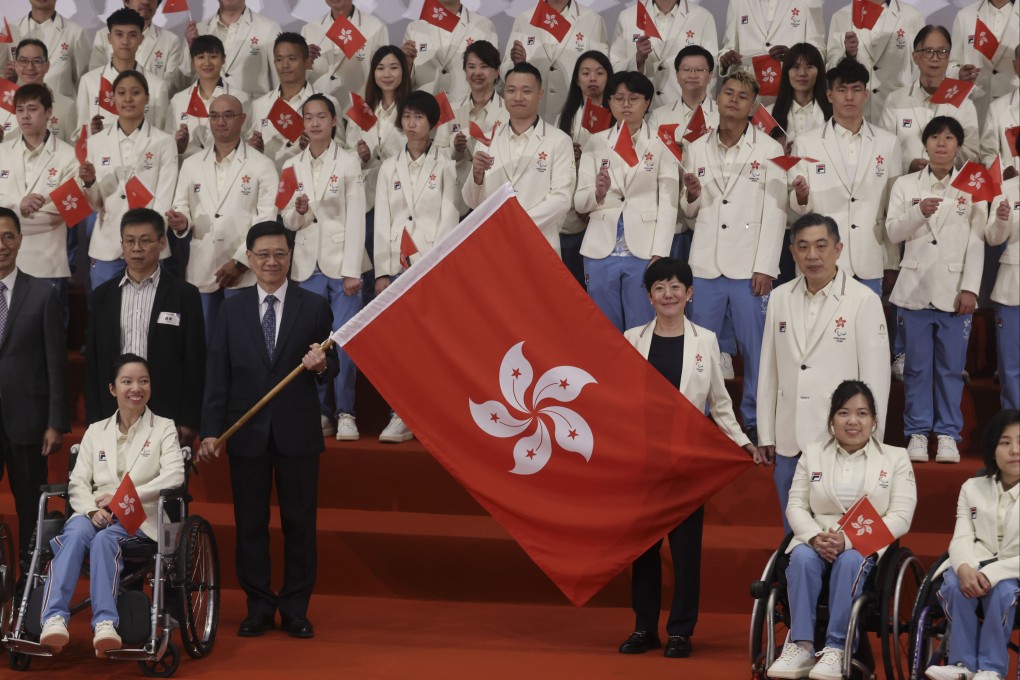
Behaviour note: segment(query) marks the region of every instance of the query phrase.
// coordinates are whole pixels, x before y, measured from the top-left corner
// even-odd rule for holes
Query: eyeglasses
[[[142,238],[138,239],[125,239],[121,241],[122,245],[123,246],[128,249],[134,249],[136,246],[142,249],[146,249],[150,246],[157,242],[157,239],[147,238]]]
[[[275,261],[284,261],[288,259],[290,255],[290,252],[285,250],[278,250],[274,251],[261,251],[253,252],[252,254],[255,259],[260,262],[265,262],[271,259]]]
[[[0,235],[0,240],[3,244],[8,245],[13,244],[18,238],[19,234],[16,232],[5,232]]]
[[[705,68],[684,67],[678,70],[682,73],[689,75],[700,75],[704,74],[709,73],[710,69]]]
[[[621,95],[614,95],[608,98],[612,102],[618,105],[622,105],[624,104],[632,106],[647,100],[644,96],[638,95],[631,95],[627,96]]]
[[[949,58],[950,50],[945,48],[936,50],[937,49],[926,48],[928,49],[920,49],[914,50],[915,53],[919,53],[929,60],[933,59],[944,60]]]
[[[40,67],[48,61],[46,58],[40,57],[34,58],[20,57],[15,61],[19,66],[26,67],[30,65],[33,65],[37,67]]]
[[[214,122],[222,120],[230,124],[236,118],[243,114],[232,112],[227,112],[225,113],[209,113],[208,118],[210,122]]]

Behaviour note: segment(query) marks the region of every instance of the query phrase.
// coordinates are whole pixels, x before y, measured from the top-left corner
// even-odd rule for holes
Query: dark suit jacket
[[[287,288],[273,360],[269,361],[261,325],[257,287],[253,286],[224,301],[219,311],[209,353],[201,432],[202,438],[219,436],[301,363],[311,344],[324,342],[331,333],[332,314],[325,298],[307,291],[290,281]],[[251,457],[264,453],[271,432],[278,449],[283,455],[298,456],[319,454],[325,448],[319,419],[320,409],[317,387],[318,381],[327,381],[337,374],[338,361],[335,349],[327,351],[327,370],[321,378],[304,370],[258,413],[235,433],[229,442],[229,455]]]
[[[0,343],[0,406],[7,435],[14,444],[41,446],[43,434],[47,426],[63,433],[68,431],[66,380],[66,333],[63,323],[63,311],[55,290],[50,284],[18,270],[14,284],[4,336]]]
[[[204,320],[200,295],[196,287],[162,270],[160,275],[149,323],[147,349],[152,389],[149,407],[155,414],[174,420],[176,425],[198,429],[201,418],[201,399],[203,392],[206,356]],[[86,415],[89,424],[111,417],[116,410],[116,403],[108,388],[112,363],[121,353],[121,277],[116,277],[95,289],[86,334]],[[180,325],[157,322],[164,311],[179,314]]]

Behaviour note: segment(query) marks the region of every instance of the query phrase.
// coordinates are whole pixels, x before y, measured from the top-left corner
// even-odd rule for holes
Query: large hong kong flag
[[[635,351],[579,287],[506,184],[333,336],[430,452],[511,535],[572,602],[580,607],[649,547],[750,466],[750,458]],[[499,286],[478,285],[485,281],[501,281]]]

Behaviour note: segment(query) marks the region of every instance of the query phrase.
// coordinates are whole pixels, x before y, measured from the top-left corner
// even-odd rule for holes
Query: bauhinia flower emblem
[[[293,124],[293,118],[291,114],[287,113],[284,113],[280,115],[277,123],[280,128],[285,129],[289,127]]]
[[[444,21],[447,15],[446,10],[441,7],[434,8],[432,16],[434,20],[439,21]]]
[[[972,173],[969,177],[968,186],[974,187],[976,189],[980,189],[986,180],[982,173]]]
[[[551,14],[546,14],[545,18],[543,22],[546,25],[551,29],[555,28],[559,24],[558,20],[555,15]]]
[[[575,400],[585,386],[598,382],[587,372],[574,366],[557,366],[545,372],[538,380],[534,382],[534,369],[523,353],[523,341],[511,347],[504,356],[499,369],[499,385],[507,405],[494,399],[479,404],[469,399],[469,406],[472,417],[480,429],[489,435],[500,438],[517,438],[513,453],[515,465],[511,473],[529,475],[539,472],[551,458],[553,436],[562,450],[581,454],[587,462],[591,457],[594,444],[593,432],[587,422],[575,411],[549,402],[569,402]],[[524,416],[519,418],[512,414],[508,406]]]
[[[761,74],[763,82],[772,83],[778,76],[773,67],[769,66]]]
[[[136,509],[135,502],[136,504],[136,499],[126,493],[123,500],[119,502],[119,506],[124,512],[124,516],[129,515],[133,513]]]
[[[13,104],[15,94],[15,90],[8,90],[3,93],[3,103],[8,106]]]
[[[946,91],[945,96],[946,101],[950,101],[956,97],[959,92],[959,86],[953,85]]]
[[[62,204],[65,210],[72,211],[77,209],[77,205],[78,201],[77,197],[73,196],[68,196],[62,199]]]
[[[856,530],[856,536],[861,536],[865,534],[870,534],[873,532],[872,525],[874,524],[874,520],[865,518],[863,515],[859,515],[855,521],[851,521],[851,527]]]
[[[352,32],[350,29],[342,29],[340,32],[339,39],[343,44],[347,44],[349,42],[353,39]]]

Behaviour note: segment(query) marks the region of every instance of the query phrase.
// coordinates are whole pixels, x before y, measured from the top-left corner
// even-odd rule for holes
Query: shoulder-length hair
[[[832,115],[832,108],[826,94],[826,69],[823,57],[818,49],[810,43],[795,43],[788,51],[783,61],[782,68],[782,74],[776,100],[774,104],[772,114],[775,119],[784,130],[788,130],[789,113],[795,100],[789,73],[800,59],[804,59],[808,64],[816,66],[817,74],[813,94],[813,99],[816,106],[820,107],[827,121]]]
[[[405,56],[400,47],[393,45],[386,45],[377,49],[371,59],[370,66],[365,88],[365,102],[373,112],[382,100],[382,92],[375,80],[374,75],[376,68],[387,55],[393,55],[399,62],[401,69],[401,80],[395,93],[395,101],[399,103],[411,92],[411,83],[410,70]]]

